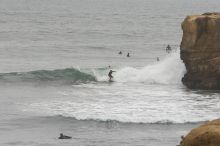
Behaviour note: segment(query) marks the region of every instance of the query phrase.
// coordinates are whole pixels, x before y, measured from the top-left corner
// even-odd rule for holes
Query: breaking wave
[[[0,80],[10,82],[34,82],[43,81],[41,82],[50,81],[61,81],[73,83],[76,82],[81,82],[96,81],[96,78],[93,76],[89,74],[85,73],[73,68],[66,68],[66,69],[48,70],[42,70],[26,72],[19,72],[5,73],[1,73],[0,76]]]
[[[141,82],[153,84],[155,83],[164,84],[180,84],[181,80],[184,75],[186,71],[185,66],[181,59],[180,60],[180,55],[179,51],[171,53],[162,60],[158,62],[154,63],[151,64],[139,69],[138,68],[130,67],[126,67],[119,69],[115,69],[117,73],[114,73],[114,81],[119,82]],[[96,77],[98,81],[107,81],[108,79],[107,75],[103,76],[102,74],[98,74],[98,72],[93,73]]]
[[[166,111],[164,112],[152,112],[152,113],[148,110],[141,112],[138,113],[138,106],[137,109],[133,115],[127,113],[122,111],[129,110],[130,109],[122,108],[110,109],[110,111],[105,109],[101,110],[97,107],[89,109],[78,105],[75,103],[68,102],[68,104],[58,103],[60,104],[48,103],[36,103],[28,105],[22,110],[30,113],[38,116],[49,117],[58,117],[69,118],[77,120],[87,121],[91,121],[109,122],[113,121],[123,123],[130,123],[161,124],[177,124],[192,123],[196,123],[208,121],[211,119],[215,119],[218,118],[217,114],[212,113],[208,116],[204,117],[201,116],[202,112],[197,115],[196,113],[186,113],[188,112],[183,113],[182,111],[178,112],[179,111],[170,111],[170,113],[166,114],[167,109],[163,109]],[[107,104],[104,106],[108,106]],[[122,112],[117,112],[120,111]]]
[[[158,62],[153,63],[141,68],[128,67],[118,68],[111,68],[117,72],[113,73],[114,79],[112,79],[116,82],[141,82],[151,84],[177,84],[181,83],[181,79],[184,75],[186,70],[184,64],[180,58],[179,52],[173,52],[167,56],[162,60]],[[75,83],[82,82],[84,83],[96,81],[101,82],[108,82],[108,73],[110,68],[81,69],[83,70],[72,68],[65,68],[67,69],[47,70],[42,70],[26,72],[22,72],[2,73],[0,75],[0,80],[17,82],[16,81],[26,82],[25,81],[35,82],[38,81],[62,81],[70,83]]]
[[[58,118],[70,119],[82,121],[93,121],[106,123],[111,124],[118,123],[135,124],[164,124],[168,125],[175,124],[193,124],[202,123],[210,121],[210,119],[206,119],[199,121],[180,121],[174,120],[172,121],[167,119],[167,120],[150,121],[123,121],[112,119],[114,120],[110,119],[94,119],[90,118],[86,119],[82,119],[68,116],[59,115],[56,115],[52,116],[45,116],[48,117],[56,118],[60,117]]]

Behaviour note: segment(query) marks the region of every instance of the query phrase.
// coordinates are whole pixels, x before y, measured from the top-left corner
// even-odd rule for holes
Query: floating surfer
[[[157,61],[160,61],[159,57],[157,57]]]
[[[64,135],[62,134],[64,133],[60,133],[60,135],[59,139],[72,139],[72,137]]]
[[[117,71],[110,70],[108,74],[109,78],[109,82],[113,82],[112,79],[113,78],[112,73]]]
[[[121,55],[123,53],[121,51],[117,54]]]
[[[166,48],[166,52],[169,53],[172,51],[172,50],[169,44],[168,45]]]
[[[127,57],[130,57],[130,53],[129,54],[128,52]]]

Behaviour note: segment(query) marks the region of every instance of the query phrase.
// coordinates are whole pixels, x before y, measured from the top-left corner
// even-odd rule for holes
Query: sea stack
[[[185,64],[187,72],[183,78],[182,81],[188,88],[195,89],[218,90],[220,89],[220,13],[205,13],[201,15],[194,15],[186,17],[182,24],[183,34],[182,40],[180,48],[181,52],[181,58]]]
[[[183,138],[184,139],[180,142],[180,146],[220,146],[220,119],[218,119],[213,121],[212,121],[205,124],[199,127],[192,130],[191,131],[187,136]]]

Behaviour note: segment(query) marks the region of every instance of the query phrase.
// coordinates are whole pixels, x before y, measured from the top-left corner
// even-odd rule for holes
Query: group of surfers
[[[130,53],[128,51],[127,56],[128,57],[130,57]],[[117,54],[122,55],[122,51],[121,51]]]
[[[112,80],[113,78],[113,74],[112,76],[113,72],[117,72],[116,71],[110,70],[108,74],[109,79],[109,83],[110,82],[114,81]],[[172,51],[171,46],[168,44],[166,48],[166,52],[169,53]],[[130,53],[127,53],[127,57],[130,57]],[[122,51],[121,51],[117,54],[122,55]],[[157,61],[160,61],[159,57],[157,57]]]

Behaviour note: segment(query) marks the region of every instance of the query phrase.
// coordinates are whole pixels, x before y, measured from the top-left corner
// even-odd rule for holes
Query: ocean
[[[220,91],[189,90],[180,82],[186,71],[185,66],[180,58],[179,47],[182,36],[181,23],[187,15],[219,11],[220,0],[111,0],[0,0],[0,136],[0,146],[7,146],[143,146],[176,146],[180,141],[182,135],[186,135],[191,129],[207,121],[219,118],[220,112]],[[113,82],[108,82],[108,70],[114,70],[113,77]],[[69,140],[58,140],[60,133],[71,136]],[[173,50],[168,54],[165,49],[168,43]],[[125,56],[130,52],[130,57]],[[118,54],[120,50],[122,54]]]

